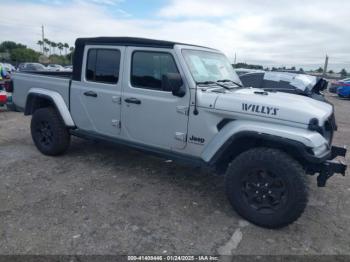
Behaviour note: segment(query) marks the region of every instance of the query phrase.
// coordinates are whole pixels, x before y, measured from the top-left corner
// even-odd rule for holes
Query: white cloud
[[[97,4],[106,5],[116,5],[122,2],[124,0],[89,0],[92,2]]]
[[[38,49],[35,44],[41,35],[41,24],[45,25],[47,38],[55,41],[68,42],[72,45],[77,37],[100,36],[135,36],[179,41],[183,42],[209,46],[222,50],[231,58],[237,53],[238,61],[253,63],[261,63],[268,66],[279,65],[311,67],[322,66],[324,57],[327,52],[330,56],[330,67],[337,70],[346,67],[350,70],[350,31],[347,10],[350,10],[350,1],[317,1],[312,0],[304,3],[300,0],[290,1],[282,0],[278,2],[269,0],[261,1],[256,0],[244,1],[174,0],[162,9],[153,18],[147,19],[132,17],[118,6],[110,7],[121,1],[103,0],[92,0],[88,1],[76,0],[69,4],[61,5],[49,5],[14,2],[6,7],[6,12],[2,13],[0,20],[2,27],[0,41],[7,39],[22,42]]]

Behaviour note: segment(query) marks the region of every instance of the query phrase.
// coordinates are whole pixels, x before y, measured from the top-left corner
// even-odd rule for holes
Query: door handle
[[[97,93],[96,93],[92,91],[86,91],[88,92],[84,92],[85,97],[86,96],[97,97]]]
[[[141,100],[134,98],[127,98],[124,100],[126,103],[141,104]]]

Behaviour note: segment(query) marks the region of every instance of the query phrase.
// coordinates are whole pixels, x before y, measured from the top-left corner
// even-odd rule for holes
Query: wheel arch
[[[317,133],[299,128],[267,123],[258,123],[250,121],[240,121],[238,120],[228,124],[213,138],[203,151],[201,155],[202,159],[211,166],[219,167],[219,171],[225,171],[229,162],[238,155],[243,152],[254,147],[267,147],[279,149],[289,154],[303,165],[314,162],[321,162],[327,157],[326,153],[323,157],[315,157],[312,149],[324,143],[325,139]]]
[[[75,127],[75,125],[67,106],[60,94],[54,91],[41,89],[37,88],[31,88],[28,93],[25,105],[24,114],[27,115],[32,115],[37,109],[41,108],[50,107],[50,106],[55,108],[64,122],[66,126],[71,127]]]
[[[241,153],[248,150],[252,148],[261,147],[265,147],[278,149],[287,153],[298,161],[303,164],[307,164],[306,155],[312,155],[312,150],[299,142],[284,138],[268,134],[260,134],[256,132],[248,131],[244,131],[239,133],[232,136],[229,141],[226,142],[210,160],[209,164],[216,166],[220,169],[226,170],[228,163],[233,159]]]

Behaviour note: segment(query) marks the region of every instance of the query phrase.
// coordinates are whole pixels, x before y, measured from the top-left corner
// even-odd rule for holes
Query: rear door
[[[85,47],[82,71],[81,81],[73,81],[71,88],[71,110],[73,119],[79,129],[104,135],[114,137],[118,137],[120,134],[121,102],[122,70],[123,67],[125,47],[119,46],[98,46],[93,45]]]
[[[180,151],[186,146],[186,142],[188,118],[188,111],[190,96],[188,89],[184,97],[180,97],[174,96],[170,90],[165,90],[162,86],[162,76],[168,73],[179,73],[184,76],[177,60],[173,49],[153,48],[127,47],[126,54],[125,72],[123,81],[122,116],[122,128],[124,135],[127,140],[159,148]],[[184,77],[183,78],[184,85],[186,85]]]

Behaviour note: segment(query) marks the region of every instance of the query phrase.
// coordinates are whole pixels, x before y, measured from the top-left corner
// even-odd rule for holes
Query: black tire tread
[[[68,130],[60,116],[57,112],[55,108],[51,107],[41,108],[36,110],[32,116],[31,127],[31,131],[33,140],[39,151],[46,155],[55,156],[63,154],[68,149],[70,142],[70,134]],[[44,148],[40,146],[40,144],[36,141],[34,129],[35,122],[42,119],[49,120],[53,130],[54,134],[54,142],[53,146],[49,149]]]
[[[308,185],[304,169],[299,162],[286,153],[278,149],[262,147],[257,147],[246,151],[237,156],[228,166],[225,177],[226,186],[226,190],[231,204],[236,211],[251,222],[257,225],[268,228],[279,228],[287,226],[298,219],[304,211],[308,201]],[[232,195],[233,186],[232,188],[233,179],[239,168],[246,163],[252,163],[255,161],[266,161],[268,157],[274,161],[278,161],[284,165],[287,165],[288,170],[293,170],[295,174],[292,177],[293,183],[296,189],[294,205],[294,208],[288,211],[286,215],[277,221],[263,222],[247,218],[246,216],[239,207],[237,200],[232,198],[233,194]]]

